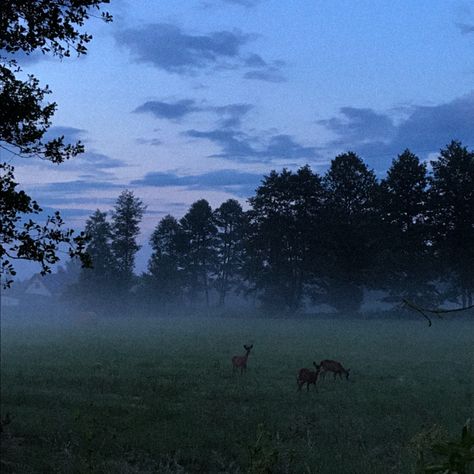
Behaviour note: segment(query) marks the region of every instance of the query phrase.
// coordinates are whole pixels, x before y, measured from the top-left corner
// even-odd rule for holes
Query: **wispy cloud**
[[[155,118],[170,120],[177,122],[191,114],[196,113],[209,113],[217,116],[219,125],[224,128],[240,128],[243,117],[249,113],[254,107],[250,104],[242,103],[230,104],[222,106],[218,106],[199,104],[194,99],[183,99],[176,101],[161,101],[157,100],[145,102],[134,110],[135,113],[151,113]],[[142,145],[147,141],[141,140]]]
[[[192,113],[202,111],[203,109],[197,106],[195,101],[191,99],[183,99],[175,102],[155,101],[148,101],[138,107],[133,111],[136,113],[141,113],[148,112],[158,118],[178,120]]]
[[[303,158],[306,159],[311,159],[316,157],[316,148],[302,145],[295,141],[293,137],[283,134],[274,135],[266,140],[254,135],[250,135],[244,132],[235,130],[229,130],[221,128],[208,131],[200,131],[192,129],[183,133],[187,136],[193,138],[205,139],[210,141],[222,149],[220,152],[210,156],[232,160],[262,162],[269,162],[276,159],[294,160]]]
[[[132,181],[132,185],[141,186],[166,187],[184,187],[190,189],[215,190],[219,189],[239,196],[246,197],[250,196],[262,180],[261,174],[243,172],[235,170],[226,169],[194,175],[182,176],[177,174],[168,172],[155,172],[147,173],[144,178]]]
[[[150,64],[167,72],[186,75],[193,75],[204,70],[235,69],[244,71],[244,78],[276,82],[281,82],[285,80],[282,71],[285,62],[279,61],[267,61],[254,53],[244,53],[243,49],[251,41],[256,39],[256,35],[245,34],[239,30],[210,32],[206,34],[193,34],[185,32],[178,26],[167,23],[156,23],[123,30],[116,34],[116,39],[119,44],[129,49],[135,61]]]
[[[163,141],[157,138],[146,138],[140,137],[135,140],[135,141],[137,144],[142,145],[161,146],[163,143]]]
[[[458,27],[462,34],[466,34],[465,35],[474,33],[474,24],[465,23],[461,22],[457,22],[456,25]]]
[[[327,148],[336,150],[351,149],[360,153],[373,166],[381,170],[387,167],[393,157],[408,147],[414,152],[424,156],[437,151],[454,139],[459,140],[472,147],[474,143],[474,91],[467,95],[442,104],[425,106],[419,105],[410,107],[405,117],[396,123],[390,115],[378,112],[371,109],[362,109],[347,107],[340,109],[340,116],[317,122],[336,134],[336,138],[327,144]]]

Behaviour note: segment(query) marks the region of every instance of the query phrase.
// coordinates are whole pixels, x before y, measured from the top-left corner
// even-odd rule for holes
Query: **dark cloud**
[[[269,157],[281,159],[293,159],[310,158],[316,155],[316,147],[305,147],[298,143],[289,135],[280,134],[272,137],[271,138],[267,147],[261,152],[263,157]]]
[[[197,106],[194,100],[190,99],[183,99],[175,102],[153,101],[148,101],[136,108],[133,112],[140,113],[148,112],[158,118],[178,120],[192,113],[202,111],[202,108]]]
[[[88,142],[86,130],[72,127],[62,126],[53,126],[44,134],[44,142],[63,136],[65,144],[74,144],[79,141],[85,143],[86,151],[69,160],[65,161],[58,170],[63,171],[80,171],[95,177],[104,177],[110,174],[103,170],[109,170],[114,168],[128,166],[126,162],[95,151],[87,145]],[[49,167],[54,166],[47,160],[43,160],[34,158],[22,160],[22,166],[34,166]]]
[[[49,215],[52,216],[55,212],[59,210],[61,214],[61,216],[65,222],[67,227],[70,227],[71,221],[78,220],[82,221],[86,220],[89,216],[93,214],[94,210],[93,208],[89,209],[73,208],[59,208],[51,201],[49,206],[47,205],[42,207],[43,212],[38,215],[44,218]],[[61,201],[62,204],[65,204],[64,201]]]
[[[52,58],[38,50],[36,50],[30,53],[27,53],[21,50],[11,53],[7,53],[2,51],[2,53],[7,60],[15,60],[20,67],[27,66],[37,63],[41,61],[49,60]]]
[[[286,81],[286,79],[283,75],[280,69],[270,66],[264,69],[256,70],[249,71],[244,74],[245,79],[266,81],[267,82],[281,83]]]
[[[100,170],[113,168],[127,166],[125,162],[121,160],[112,158],[104,154],[99,153],[91,151],[92,152],[86,152],[67,163],[72,163],[76,164],[80,169],[85,171],[91,169],[96,169]]]
[[[143,179],[132,181],[133,185],[151,186],[160,187],[169,187],[173,186],[180,187],[185,187],[193,189],[210,189],[214,190],[218,189],[229,192],[239,196],[247,196],[251,195],[262,179],[262,175],[225,169],[227,170],[223,170],[213,171],[197,175],[181,176],[173,173],[161,172],[154,172],[146,174]]]
[[[351,149],[361,154],[369,164],[379,170],[385,169],[390,163],[392,158],[408,147],[422,157],[426,156],[431,152],[436,152],[454,139],[461,141],[465,144],[472,147],[474,143],[474,91],[467,95],[447,103],[429,106],[414,106],[409,109],[406,117],[397,123],[387,114],[382,114],[369,109],[345,108],[341,109],[341,116],[318,122],[336,134],[337,138],[328,144],[326,148],[338,150]]]
[[[243,103],[231,104],[221,106],[197,105],[196,101],[192,99],[183,99],[174,102],[156,101],[148,101],[136,108],[133,112],[140,113],[150,113],[157,118],[178,121],[193,113],[206,112],[216,114],[219,118],[219,125],[224,128],[240,128],[243,117],[254,107],[252,105]],[[150,144],[157,145],[162,143],[158,141],[152,142],[147,139],[139,139],[139,144]]]
[[[253,108],[253,106],[249,104],[242,103],[238,104],[230,104],[225,106],[215,107],[213,109],[217,114],[221,116],[220,126],[224,128],[240,128],[244,116],[248,114]]]
[[[395,132],[395,127],[391,118],[385,115],[366,108],[343,107],[340,110],[341,117],[336,117],[326,120],[320,120],[318,123],[324,126],[346,141],[351,143],[369,140],[383,140],[392,138]]]
[[[286,81],[286,79],[282,72],[283,67],[285,66],[285,62],[281,61],[275,61],[267,62],[259,54],[252,54],[245,59],[245,64],[250,70],[245,73],[243,77],[246,79],[267,81],[268,82],[273,82],[277,83]]]
[[[116,184],[109,181],[98,181],[79,179],[80,180],[67,181],[50,183],[40,186],[39,185],[39,190],[45,192],[64,195],[66,198],[68,194],[75,193],[82,193],[96,190],[113,189],[122,188],[123,185]]]
[[[47,141],[57,138],[64,135],[64,142],[68,144],[75,143],[80,140],[80,141],[84,142],[87,134],[86,130],[73,127],[63,126],[53,126],[47,130],[44,136],[44,140]]]
[[[456,25],[458,27],[462,34],[470,34],[474,33],[474,24],[471,24],[458,22]]]
[[[278,159],[285,159],[287,160],[304,158],[309,159],[315,158],[316,154],[316,148],[312,147],[306,147],[296,142],[291,136],[282,134],[273,136],[265,143],[258,137],[249,135],[241,131],[221,129],[214,129],[216,130],[206,131],[189,130],[184,134],[189,137],[207,139],[220,147],[222,151],[211,156],[227,159],[245,161],[257,161],[266,162]]]
[[[151,64],[170,73],[191,75],[206,69],[244,69],[244,78],[276,82],[285,80],[281,70],[284,65],[282,61],[267,62],[260,56],[254,53],[243,54],[242,49],[257,36],[245,34],[238,30],[213,32],[206,34],[192,34],[184,32],[181,28],[175,25],[166,23],[158,23],[123,30],[116,35],[116,39],[119,44],[128,48],[137,62]]]
[[[192,129],[185,132],[185,135],[192,138],[199,138],[206,139],[221,147],[222,152],[212,156],[233,159],[251,160],[258,157],[258,152],[255,150],[250,142],[249,138],[245,133],[234,130],[218,129],[207,131],[200,131]]]
[[[187,34],[175,25],[163,23],[145,25],[136,29],[126,29],[116,36],[119,43],[129,48],[137,61],[152,64],[157,67],[170,72],[187,74],[200,69],[215,65],[221,61],[239,57],[241,47],[248,42],[249,36],[237,31],[222,31],[210,33],[206,35],[197,35]]]
[[[146,138],[140,137],[135,140],[136,143],[140,145],[147,145],[156,146],[160,146],[164,143],[162,141],[156,138]]]

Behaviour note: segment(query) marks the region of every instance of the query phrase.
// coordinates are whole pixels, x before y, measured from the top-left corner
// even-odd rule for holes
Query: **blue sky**
[[[368,0],[155,0],[112,0],[109,10],[115,18],[111,25],[92,19],[86,29],[95,36],[86,57],[59,60],[34,56],[23,61],[25,71],[34,73],[55,92],[51,96],[59,104],[51,134],[60,133],[72,140],[79,138],[86,144],[87,154],[60,166],[12,157],[20,182],[47,208],[60,209],[72,226],[80,227],[95,209],[109,210],[118,194],[125,188],[132,189],[148,206],[140,240],[145,243],[158,220],[168,212],[180,217],[194,200],[204,197],[215,207],[232,196],[244,203],[262,177],[272,169],[295,168],[307,163],[322,173],[336,154],[350,149],[357,152],[381,175],[394,157],[408,147],[426,160],[454,137],[474,148],[474,1],[427,0],[387,2]],[[138,269],[143,271],[147,254],[146,244],[138,260]],[[3,150],[1,159],[10,159]]]

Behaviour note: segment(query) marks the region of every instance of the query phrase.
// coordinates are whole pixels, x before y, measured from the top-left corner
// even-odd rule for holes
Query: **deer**
[[[322,360],[320,363],[320,371],[323,378],[324,379],[327,372],[333,372],[335,380],[337,375],[342,379],[343,373],[348,380],[350,369],[345,369],[340,362],[333,360]]]
[[[309,391],[309,384],[313,384],[317,392],[317,388],[316,384],[320,371],[320,366],[313,361],[313,364],[316,370],[315,372],[309,369],[305,368],[300,369],[298,373],[297,380],[298,390],[301,391],[303,385],[306,383],[307,391]]]
[[[247,362],[250,352],[253,347],[253,344],[249,346],[245,345],[243,347],[245,348],[246,352],[247,353],[243,356],[233,356],[232,358],[233,372],[234,372],[240,368],[242,375],[247,366]]]

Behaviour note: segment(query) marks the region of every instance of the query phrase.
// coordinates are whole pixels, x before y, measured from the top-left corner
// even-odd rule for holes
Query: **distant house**
[[[27,283],[27,285],[24,291],[25,294],[50,298],[53,296],[52,292],[46,286],[43,278],[39,274],[35,274]]]
[[[15,281],[9,289],[2,289],[1,300],[1,304],[2,308],[11,308],[16,307],[19,309],[26,309],[29,311],[40,308],[52,307],[57,306],[58,301],[67,289],[67,287],[75,282],[77,278],[77,272],[70,271],[66,271],[60,266],[56,273],[48,274],[44,276],[37,274],[26,280],[20,281]]]

